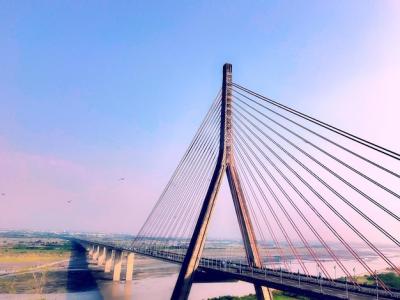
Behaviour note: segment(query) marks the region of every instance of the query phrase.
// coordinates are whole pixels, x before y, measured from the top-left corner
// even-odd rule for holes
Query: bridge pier
[[[111,248],[106,246],[100,246],[90,245],[88,249],[89,255],[93,260],[97,260],[97,265],[102,266],[104,263],[104,272],[107,273],[111,272],[113,269],[113,281],[121,281],[121,276],[122,266],[126,256],[126,268],[125,281],[132,281],[133,277],[133,274],[135,255],[133,252],[128,252]]]
[[[121,269],[122,265],[123,253],[121,250],[115,250],[114,255],[114,260],[113,277],[113,281],[120,281],[121,277]]]
[[[89,253],[89,257],[92,258],[93,257],[94,249],[94,245],[90,245],[89,248],[90,248]]]
[[[105,263],[104,272],[107,273],[111,272],[112,263],[113,259],[113,257],[115,254],[115,250],[111,249],[108,249],[105,259]]]
[[[93,260],[96,261],[98,259],[100,251],[100,246],[95,246],[95,251],[93,255]]]
[[[100,266],[104,263],[106,254],[107,253],[107,249],[106,247],[102,247],[102,249],[100,251],[100,256],[99,256],[97,264]]]
[[[271,290],[267,287],[258,285],[254,285],[255,290],[257,299],[272,300],[273,300],[273,296]]]
[[[134,253],[129,253],[127,254],[126,267],[126,275],[125,280],[128,281],[132,281],[133,277],[134,258],[135,257]]]

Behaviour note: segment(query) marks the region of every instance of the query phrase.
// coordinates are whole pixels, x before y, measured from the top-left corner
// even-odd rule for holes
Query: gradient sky
[[[0,228],[52,230],[78,230],[135,233],[139,229],[179,160],[221,84],[221,69],[224,62],[233,63],[235,81],[289,105],[399,152],[400,70],[400,1],[252,1],[178,1],[174,3],[161,1],[0,1],[0,193]],[[222,222],[218,235],[231,226],[231,221]],[[224,212],[217,210],[217,216]]]

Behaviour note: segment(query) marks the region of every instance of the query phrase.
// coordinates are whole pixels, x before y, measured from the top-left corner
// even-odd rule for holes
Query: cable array
[[[357,269],[374,277],[382,288],[388,289],[367,262],[365,255],[376,257],[384,265],[400,275],[399,262],[392,261],[391,254],[381,250],[381,245],[399,250],[400,240],[399,212],[400,208],[399,183],[400,155],[387,149],[316,119],[234,83],[233,84],[234,157],[249,207],[257,207],[257,211],[251,213],[259,245],[273,244],[264,260],[267,267],[271,268],[282,267],[292,272],[294,266],[304,274],[317,273],[328,279],[334,278],[338,266],[340,276],[345,276],[356,284],[351,272]],[[279,259],[279,263],[271,261],[271,256]],[[310,270],[313,264],[317,267],[316,272]]]
[[[216,159],[219,147],[221,108],[221,93],[219,93],[211,106],[188,148],[154,207],[131,246],[132,248],[151,249],[161,251],[167,251],[184,255],[192,234],[202,202],[203,201],[216,163]]]

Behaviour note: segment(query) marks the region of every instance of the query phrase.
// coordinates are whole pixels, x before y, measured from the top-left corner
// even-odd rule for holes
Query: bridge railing
[[[292,280],[294,285],[301,287],[302,284],[312,284],[320,287],[321,293],[324,293],[324,288],[331,288],[340,289],[351,293],[356,292],[371,295],[388,296],[400,299],[400,290],[392,289],[391,291],[387,291],[377,286],[373,287],[360,284],[359,286],[351,282],[338,280],[331,280],[318,276],[307,276],[300,273],[293,273],[283,270],[282,268],[278,269],[260,268],[254,267],[242,262],[213,258],[204,257],[200,259],[199,266],[205,268],[213,269],[234,274],[241,274],[247,276],[266,280],[277,279],[282,285],[284,280]],[[135,249],[135,252],[142,253],[150,256],[162,258],[178,263],[182,262],[184,258],[183,254],[161,250],[149,249]]]

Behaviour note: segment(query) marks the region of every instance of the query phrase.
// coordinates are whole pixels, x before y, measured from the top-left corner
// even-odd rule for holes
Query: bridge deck
[[[222,280],[237,280],[269,287],[275,289],[320,299],[400,299],[400,291],[386,291],[382,289],[377,289],[370,286],[362,285],[357,286],[353,284],[337,280],[332,280],[279,270],[264,268],[256,268],[238,262],[219,259],[202,258],[199,265],[197,272],[201,272],[205,275],[209,275]],[[78,242],[86,244],[92,244],[106,247],[116,249],[121,251],[130,252],[171,263],[181,264],[185,255],[162,250],[127,248],[112,244],[92,241],[80,240],[74,239]]]

